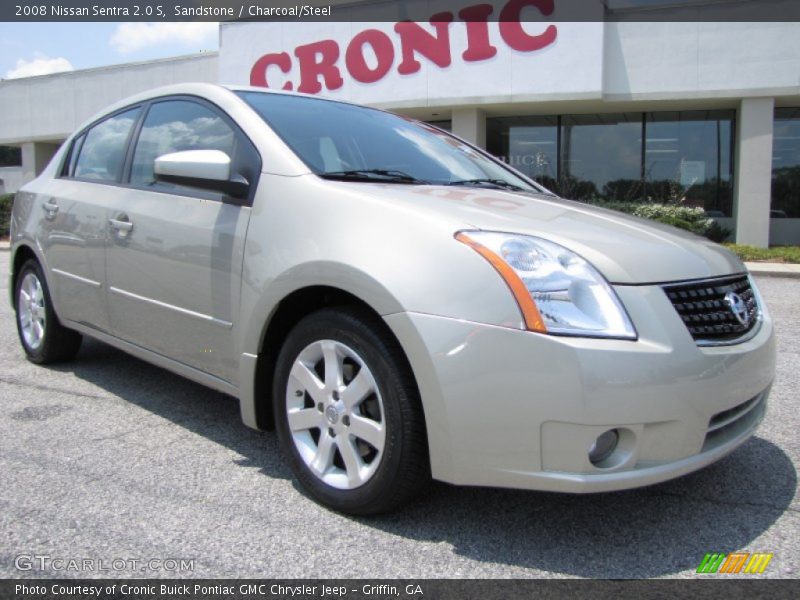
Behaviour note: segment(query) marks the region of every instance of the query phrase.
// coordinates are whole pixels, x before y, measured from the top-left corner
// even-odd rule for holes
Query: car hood
[[[533,235],[561,244],[588,260],[613,284],[645,284],[707,278],[745,272],[746,268],[736,256],[725,248],[706,239],[670,226],[577,202],[531,193],[500,190],[482,187],[344,183],[348,187],[358,185],[371,201],[382,200],[394,204],[403,203],[432,217],[449,219],[454,229],[480,229]]]

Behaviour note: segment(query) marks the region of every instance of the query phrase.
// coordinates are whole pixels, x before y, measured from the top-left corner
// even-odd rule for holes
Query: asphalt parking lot
[[[52,570],[18,571],[19,555],[111,561],[115,559],[194,559],[194,571],[132,570],[102,573],[106,576],[468,578],[513,577],[697,577],[694,572],[706,552],[770,552],[775,554],[764,576],[786,578],[800,577],[800,502],[797,495],[797,467],[800,462],[798,399],[800,379],[800,279],[759,278],[758,282],[778,325],[779,368],[765,423],[753,439],[713,467],[671,482],[639,490],[609,494],[581,496],[434,485],[427,497],[399,513],[379,518],[348,518],[322,508],[300,493],[278,451],[274,432],[256,433],[241,425],[237,401],[132,358],[99,342],[86,341],[76,361],[53,368],[36,367],[23,359],[7,297],[8,252],[0,252],[0,534],[0,577],[92,575]]]

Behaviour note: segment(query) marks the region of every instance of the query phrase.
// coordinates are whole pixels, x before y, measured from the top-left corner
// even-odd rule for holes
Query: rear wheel
[[[80,334],[61,325],[54,311],[49,290],[38,261],[31,259],[23,264],[16,279],[15,299],[16,319],[20,341],[28,359],[36,364],[43,364],[72,359],[79,350],[82,338]]]
[[[372,514],[389,511],[406,502],[422,489],[430,477],[423,415],[416,386],[403,354],[380,320],[367,312],[354,309],[325,309],[306,317],[290,333],[278,358],[273,394],[277,431],[282,448],[300,482],[316,499],[337,510],[354,514]]]

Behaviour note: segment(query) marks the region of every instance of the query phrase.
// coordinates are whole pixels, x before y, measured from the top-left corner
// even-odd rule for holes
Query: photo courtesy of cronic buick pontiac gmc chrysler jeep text
[[[679,230],[559,198],[480,149],[430,125],[379,110],[301,95],[186,83],[131,97],[93,118],[67,140],[44,172],[16,195],[11,222],[11,296],[22,346],[30,361],[43,364],[74,357],[85,334],[239,399],[243,421],[252,428],[276,428],[280,444],[299,481],[316,499],[342,512],[365,514],[392,510],[418,493],[431,478],[457,484],[572,492],[598,492],[643,486],[685,474],[718,460],[749,438],[763,417],[775,367],[773,328],[768,312],[743,264],[726,249]]]

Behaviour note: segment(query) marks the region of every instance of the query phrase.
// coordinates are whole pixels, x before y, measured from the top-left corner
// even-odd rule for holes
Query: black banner
[[[492,4],[493,10],[487,17],[479,11],[472,11],[479,20],[504,20],[503,14],[521,14],[524,21],[674,21],[691,22],[714,21],[800,21],[800,2],[795,0],[438,0],[168,0],[4,0],[0,5],[0,21],[14,22],[125,21],[207,21],[272,20],[354,22],[393,22],[405,20],[428,21],[432,15],[446,13],[457,14],[468,6]]]
[[[635,580],[619,581],[585,580],[315,580],[115,580],[108,579],[84,580],[0,580],[0,598],[19,600],[253,600],[280,599],[303,600],[333,599],[354,600],[483,600],[527,598],[562,598],[596,600],[603,598],[666,598],[685,598],[768,599],[797,598],[800,592],[797,580],[764,580],[727,576],[700,580]]]

